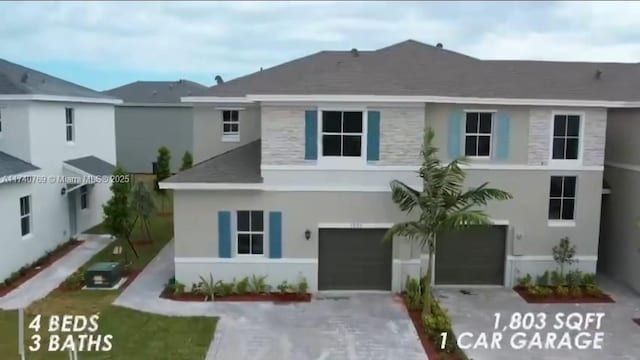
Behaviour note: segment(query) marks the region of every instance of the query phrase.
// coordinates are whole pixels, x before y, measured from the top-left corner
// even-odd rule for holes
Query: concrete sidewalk
[[[69,276],[112,241],[109,237],[101,235],[92,235],[84,234],[80,237],[85,241],[63,257],[59,259],[50,266],[12,291],[4,297],[0,297],[0,309],[10,310],[24,308],[28,306],[35,301],[43,298],[56,288]]]

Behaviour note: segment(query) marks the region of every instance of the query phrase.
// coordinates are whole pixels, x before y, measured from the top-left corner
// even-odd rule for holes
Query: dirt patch
[[[561,303],[566,304],[589,303],[616,303],[608,294],[602,294],[598,296],[585,294],[579,297],[567,296],[560,296],[554,293],[550,295],[541,297],[542,296],[537,296],[528,292],[526,288],[522,287],[515,287],[514,289],[527,303],[546,304],[557,304]]]
[[[74,240],[66,243],[61,247],[53,251],[46,260],[44,260],[41,264],[36,266],[37,261],[20,277],[8,285],[0,284],[0,297],[3,297],[27,281],[50,266],[82,243],[82,241]]]

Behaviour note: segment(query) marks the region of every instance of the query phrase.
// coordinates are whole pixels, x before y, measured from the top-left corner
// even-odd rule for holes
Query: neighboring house
[[[306,277],[312,290],[400,290],[407,275],[417,276],[425,257],[417,246],[398,238],[383,244],[382,235],[394,223],[408,219],[390,199],[389,181],[397,178],[419,187],[422,183],[417,176],[425,126],[434,127],[443,162],[465,155],[469,158],[467,185],[475,187],[486,181],[513,194],[514,200],[490,203],[487,210],[494,224],[487,229],[447,235],[436,246],[434,283],[440,284],[512,285],[517,277],[555,268],[551,248],[567,235],[577,247],[577,268],[594,273],[596,269],[607,116],[607,109],[637,106],[640,96],[638,64],[482,60],[410,40],[374,51],[324,51],[221,84],[195,96],[181,99],[210,111],[205,118],[222,118],[226,109],[237,109],[241,121],[259,125],[260,139],[212,158],[166,180],[161,187],[174,190],[175,247],[175,279],[189,284],[211,273],[216,281],[266,274],[271,285]],[[194,139],[194,145],[217,146],[226,119]]]
[[[0,247],[0,281],[22,266],[35,260],[68,239],[102,221],[102,204],[110,197],[109,182],[103,182],[101,176],[111,174],[116,161],[114,119],[114,105],[120,101],[103,94],[25,67],[0,59]]]
[[[165,146],[171,151],[171,171],[176,172],[181,168],[183,154],[187,151],[194,153],[194,122],[193,118],[194,110],[191,104],[181,103],[180,98],[205,90],[206,86],[186,80],[176,81],[138,81],[109,90],[104,93],[123,100],[123,103],[116,107],[116,150],[119,161],[129,172],[138,173],[153,173],[153,165],[156,161],[159,147]],[[206,154],[209,158],[213,154]]]
[[[637,139],[640,129],[640,103],[634,109],[611,109],[608,113],[607,140],[604,177],[606,183],[611,193],[603,198],[599,269],[609,275],[621,280],[636,291],[640,293],[640,144]]]

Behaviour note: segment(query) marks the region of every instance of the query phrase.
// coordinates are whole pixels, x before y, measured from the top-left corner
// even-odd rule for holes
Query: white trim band
[[[328,223],[318,223],[318,228],[325,228],[348,229],[386,229],[390,228],[395,224],[391,223],[336,223],[332,223],[326,222]]]
[[[173,261],[177,264],[206,264],[229,263],[286,263],[309,264],[317,264],[318,260],[317,258],[271,258],[260,256],[238,256],[230,258],[204,257],[175,257]]]
[[[581,165],[577,163],[554,164],[546,165],[505,164],[470,163],[459,166],[463,169],[474,170],[533,170],[560,171],[564,170],[571,171],[604,171],[604,166],[594,165]],[[412,166],[408,165],[402,166],[369,165],[357,167],[325,167],[314,164],[312,165],[261,165],[261,170],[273,171],[277,170],[296,171],[390,171],[419,171],[419,165]]]
[[[267,191],[302,192],[390,192],[390,186],[376,186],[367,187],[357,186],[332,186],[310,185],[306,186],[284,185],[267,185],[260,183],[251,184],[239,183],[171,183],[163,182],[159,184],[161,189],[186,190],[244,190]]]
[[[97,98],[80,97],[49,95],[29,94],[31,95],[0,95],[0,101],[47,101],[58,102],[85,103],[106,104],[110,104],[114,105],[123,103],[123,101],[119,99]]]

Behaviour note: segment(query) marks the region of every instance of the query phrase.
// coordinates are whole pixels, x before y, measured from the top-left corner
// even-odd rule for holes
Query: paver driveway
[[[113,304],[143,311],[173,316],[219,316],[220,320],[211,346],[207,355],[207,360],[425,360],[426,356],[411,322],[402,304],[397,302],[391,294],[361,294],[346,296],[326,296],[322,299],[315,299],[309,303],[278,305],[270,303],[212,302],[203,303],[191,302],[179,302],[158,298],[164,284],[173,273],[173,243],[169,243],[124,292],[116,300]]]
[[[600,331],[604,332],[603,350],[513,350],[509,345],[509,339],[514,332],[506,330],[502,350],[492,350],[472,349],[466,350],[468,357],[477,360],[564,360],[569,359],[592,360],[640,360],[640,326],[633,323],[631,319],[640,317],[640,297],[618,285],[603,279],[603,288],[617,301],[613,304],[528,304],[510,289],[469,289],[472,295],[464,295],[457,289],[437,289],[436,292],[442,303],[449,311],[452,318],[454,331],[458,334],[465,332],[471,332],[477,335],[481,332],[492,332],[494,325],[494,313],[499,312],[503,319],[510,317],[514,312],[543,312],[551,319],[559,312],[570,313],[577,312],[583,314],[590,312],[605,312]],[[548,321],[552,323],[540,332],[550,332],[563,333],[552,328],[554,321]],[[596,331],[593,324],[588,332],[592,333]],[[532,334],[534,330],[526,332]]]

